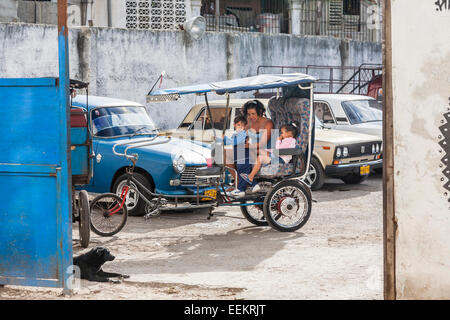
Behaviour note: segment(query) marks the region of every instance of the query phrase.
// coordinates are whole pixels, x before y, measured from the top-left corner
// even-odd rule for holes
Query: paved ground
[[[0,287],[0,299],[382,299],[382,261],[383,257],[382,234],[382,175],[374,175],[360,185],[352,186],[343,184],[340,180],[329,180],[323,189],[313,193],[314,202],[311,218],[303,228],[294,233],[281,233],[266,227],[255,227],[244,219],[238,208],[217,208],[211,221],[206,219],[207,213],[169,213],[146,221],[140,217],[131,217],[123,230],[114,237],[99,237],[92,233],[90,248],[82,249],[77,243],[78,235],[74,224],[74,254],[82,253],[96,246],[106,246],[117,259],[104,265],[104,270],[125,273],[132,276],[119,284],[82,281],[72,296],[60,296],[62,290],[11,286]]]

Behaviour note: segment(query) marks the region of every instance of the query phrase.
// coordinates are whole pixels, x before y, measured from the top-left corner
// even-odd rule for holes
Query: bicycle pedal
[[[149,219],[152,217],[155,217],[160,216],[161,213],[159,209],[156,209],[144,215],[144,219],[148,220]]]

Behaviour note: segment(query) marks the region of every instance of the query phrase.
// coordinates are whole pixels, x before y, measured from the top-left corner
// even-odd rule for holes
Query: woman
[[[274,127],[274,123],[269,119],[264,116],[265,108],[263,104],[258,100],[251,100],[244,104],[241,110],[242,115],[247,118],[247,124],[246,128],[249,139],[245,146],[244,155],[243,159],[236,159],[236,168],[238,175],[242,173],[249,174],[252,170],[253,166],[256,162],[259,153],[263,152],[267,149],[271,149],[271,138],[272,130]],[[241,192],[246,190],[248,183],[242,179],[238,179],[238,188]],[[251,185],[254,186],[255,182]]]

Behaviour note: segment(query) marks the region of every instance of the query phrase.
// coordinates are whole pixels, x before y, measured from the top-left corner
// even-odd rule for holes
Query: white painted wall
[[[201,41],[193,41],[182,31],[151,31],[110,28],[72,28],[70,35],[70,77],[90,82],[90,93],[132,100],[145,104],[147,93],[161,72],[165,70],[167,74],[163,82],[163,88],[176,86],[222,80],[255,75],[258,65],[298,65],[316,64],[339,65],[358,65],[365,62],[381,63],[381,45],[372,43],[343,41],[335,38],[319,37],[305,37],[286,35],[268,35],[251,33],[241,34],[234,34],[207,32]],[[56,26],[0,24],[0,38],[5,40],[0,43],[0,77],[15,77],[48,76],[57,74]],[[185,100],[168,110],[166,105],[159,104],[148,106],[151,115],[160,127],[169,128],[177,126],[194,102],[190,100]]]
[[[396,265],[397,299],[450,299],[450,196],[443,186],[448,180],[442,173],[445,168],[440,166],[445,155],[438,142],[442,140],[439,128],[444,120],[443,114],[449,112],[450,82],[450,10],[438,11],[434,1],[412,0],[392,0],[392,39],[394,115],[394,147],[395,215],[398,222],[398,230],[396,238]]]

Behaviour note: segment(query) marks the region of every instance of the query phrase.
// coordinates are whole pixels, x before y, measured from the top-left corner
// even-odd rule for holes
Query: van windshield
[[[144,134],[155,133],[157,130],[153,122],[147,113],[144,107],[105,107],[92,110],[93,135],[103,137],[109,137],[127,135]]]
[[[346,101],[342,102],[342,106],[351,124],[358,124],[370,122],[375,122],[382,121],[382,112],[379,108],[379,103],[375,100],[354,100],[352,101]]]

